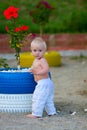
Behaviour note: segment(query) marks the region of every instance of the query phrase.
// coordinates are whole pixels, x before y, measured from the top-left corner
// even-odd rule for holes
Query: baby
[[[56,109],[55,109],[53,100],[54,94],[54,86],[52,81],[49,76],[49,66],[45,58],[44,57],[44,53],[45,53],[47,48],[46,45],[45,41],[42,38],[38,37],[34,39],[31,43],[31,49],[32,53],[35,58],[35,59],[32,66],[31,67],[30,71],[34,76],[34,78],[37,83],[37,84],[34,91],[32,101],[32,114],[28,114],[27,117],[34,118],[38,118],[42,117],[44,108],[45,108],[46,111],[49,116],[55,115],[56,113]]]

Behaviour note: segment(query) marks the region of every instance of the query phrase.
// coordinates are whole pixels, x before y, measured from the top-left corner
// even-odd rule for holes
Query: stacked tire
[[[31,112],[32,106],[32,95],[36,85],[36,81],[35,83],[34,78],[32,74],[28,72],[11,72],[7,71],[7,72],[5,71],[4,73],[4,69],[1,69],[0,72],[0,112],[5,112],[18,113]]]

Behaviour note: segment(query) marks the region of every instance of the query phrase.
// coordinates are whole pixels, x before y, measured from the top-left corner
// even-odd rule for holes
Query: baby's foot
[[[33,119],[37,118],[41,118],[40,117],[32,115],[33,114],[29,114],[25,116],[29,118],[35,118]]]
[[[49,117],[57,115],[56,113],[54,114],[47,115],[49,116]]]
[[[87,80],[84,80],[85,83],[87,83]]]

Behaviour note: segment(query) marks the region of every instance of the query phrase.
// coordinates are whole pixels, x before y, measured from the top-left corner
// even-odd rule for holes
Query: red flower
[[[42,26],[43,25],[47,23],[48,23],[49,19],[51,15],[51,11],[52,12],[54,8],[45,0],[39,0],[39,1],[35,7],[37,7],[35,9],[30,11],[30,16],[32,16],[32,18],[33,22]]]
[[[7,25],[6,25],[5,29],[7,30],[5,31],[9,31],[9,29]]]
[[[8,7],[5,11],[4,9],[4,16],[5,16],[7,20],[10,20],[13,16],[13,18],[17,18],[18,16],[18,12],[19,8],[15,8],[14,6],[12,6]]]
[[[28,30],[28,26],[24,25],[20,27],[20,30],[23,31],[27,31]]]
[[[52,7],[51,6],[47,1],[43,0],[41,1],[40,1],[36,7],[38,8],[42,5],[46,8],[50,9],[54,8]]]
[[[37,35],[35,33],[31,33],[33,34],[30,34],[30,36],[32,39],[36,37]]]
[[[24,25],[20,27],[16,27],[15,30],[15,32],[26,31],[27,31],[29,27]]]
[[[19,26],[18,28],[17,26],[15,29],[15,32],[19,32],[20,30]]]

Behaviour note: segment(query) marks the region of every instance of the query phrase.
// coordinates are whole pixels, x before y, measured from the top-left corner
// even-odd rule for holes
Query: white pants
[[[54,94],[54,87],[53,83],[50,78],[45,79],[39,80],[37,84],[33,95],[32,104],[32,115],[42,117],[43,111],[45,107],[45,109],[48,115],[51,115],[56,114],[56,109],[55,109],[53,100]]]

